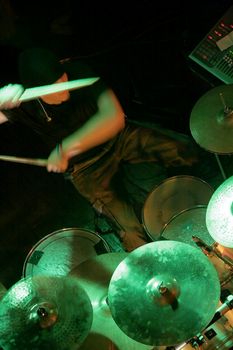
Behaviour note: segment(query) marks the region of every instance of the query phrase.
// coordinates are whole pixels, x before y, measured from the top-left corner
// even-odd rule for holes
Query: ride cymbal
[[[229,85],[224,85],[218,86],[210,90],[206,93],[197,101],[192,110],[190,120],[190,127],[191,133],[195,141],[203,148],[211,152],[219,154],[229,154],[233,153],[233,84]]]
[[[43,349],[56,350],[67,350],[76,349],[85,339],[88,334],[91,327],[93,314],[91,303],[86,293],[75,278],[65,277],[36,276],[22,279],[10,288],[1,301],[0,306],[0,345],[6,350],[39,350]]]
[[[220,285],[216,269],[202,252],[188,244],[174,241],[157,241],[138,248],[129,254],[117,267],[110,282],[108,296],[109,306],[114,319],[123,332],[133,339],[145,344],[160,346],[164,345],[168,346],[178,344],[191,338],[205,328],[215,313],[220,296]]]

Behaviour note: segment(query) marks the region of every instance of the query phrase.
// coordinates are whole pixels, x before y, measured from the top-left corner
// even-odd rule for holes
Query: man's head
[[[59,61],[58,57],[52,52],[48,49],[44,48],[29,48],[22,52],[19,56],[18,66],[19,74],[22,83],[25,88],[37,87],[38,86],[49,85],[55,83],[64,82],[68,80],[67,74],[65,72],[62,65]],[[69,91],[63,91],[65,92],[54,93],[56,94],[45,95],[42,99],[46,102],[50,104],[58,104],[65,101],[69,98]]]

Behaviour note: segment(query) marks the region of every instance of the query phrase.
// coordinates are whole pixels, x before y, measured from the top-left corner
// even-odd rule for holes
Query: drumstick
[[[70,81],[53,84],[36,87],[26,89],[20,97],[18,100],[22,102],[27,101],[46,95],[63,91],[68,90],[78,89],[79,88],[91,85],[96,82],[100,78],[98,77],[92,77],[94,78],[89,78],[81,79]]]
[[[0,160],[11,162],[14,162],[27,164],[39,166],[46,167],[47,165],[47,160],[45,159],[39,159],[25,158],[12,156],[0,155]]]

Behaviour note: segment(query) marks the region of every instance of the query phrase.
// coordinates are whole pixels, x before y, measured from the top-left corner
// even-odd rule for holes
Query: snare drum
[[[207,229],[205,220],[206,216],[207,206],[201,205],[192,208],[186,209],[175,215],[165,224],[161,231],[160,237],[171,240],[179,241],[197,247],[196,243],[193,241],[192,236],[196,236],[202,240],[208,245],[211,245],[215,243],[214,239],[211,237]]]
[[[28,254],[24,263],[23,270],[23,277],[38,275],[49,275],[66,276],[81,263],[97,255],[104,253],[111,252],[110,248],[106,241],[99,235],[86,229],[76,228],[63,228],[65,229],[58,230],[42,238],[31,250]]]
[[[192,236],[196,236],[202,240],[207,245],[211,248],[218,247],[218,245],[213,239],[210,235],[207,229],[206,222],[206,216],[207,206],[196,206],[196,207],[188,209],[182,211],[178,214],[173,216],[161,231],[161,238],[183,242],[196,247],[199,249],[195,242],[193,241]],[[233,270],[222,260],[214,254],[210,253],[211,254],[206,254],[209,259],[216,269],[218,273],[221,287],[227,288],[233,293]]]
[[[181,175],[168,178],[155,187],[153,191],[148,196],[144,204],[142,212],[142,223],[147,233],[152,240],[156,240],[160,237],[161,230],[168,221],[176,214],[177,214],[183,210],[200,205],[207,205],[214,191],[214,189],[207,183],[199,178],[185,175]]]

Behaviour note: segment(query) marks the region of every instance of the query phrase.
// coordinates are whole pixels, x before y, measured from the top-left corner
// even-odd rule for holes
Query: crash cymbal
[[[197,101],[192,110],[190,120],[190,127],[191,133],[194,139],[200,146],[209,151],[220,154],[229,154],[233,153],[233,84],[229,85],[224,85],[218,86],[210,90],[206,93]]]
[[[148,350],[152,348],[142,344],[141,344],[130,338],[119,328],[113,319],[109,308],[107,299],[109,283],[114,272],[118,265],[127,257],[129,253],[123,252],[117,253],[107,253],[96,256],[86,261],[79,265],[71,272],[74,277],[75,275],[80,284],[86,291],[91,301],[93,309],[93,321],[91,330],[81,347],[80,350],[90,350],[88,349],[97,350],[108,350],[112,348],[118,350]]]
[[[86,293],[74,278],[66,277],[35,276],[22,279],[10,288],[1,301],[0,306],[0,344],[4,349],[11,350],[15,349],[20,350],[37,350],[46,349],[55,350],[76,349],[85,339],[90,330],[92,322],[93,314],[91,303]]]
[[[224,246],[228,247],[233,248],[233,176],[224,181],[215,191],[211,197],[209,203],[207,207],[206,218],[206,223],[208,231],[215,241],[219,243]]]
[[[120,328],[130,337],[144,344],[169,346],[180,343],[189,339],[205,328],[215,313],[220,296],[220,284],[216,270],[207,257],[199,250],[183,242],[169,241],[156,241],[136,249],[123,260],[116,269],[110,282],[108,296],[109,305],[113,318]]]

